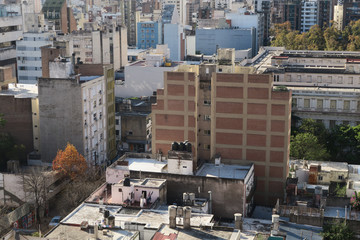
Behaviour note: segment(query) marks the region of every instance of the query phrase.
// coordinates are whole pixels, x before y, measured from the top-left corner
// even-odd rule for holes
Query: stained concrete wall
[[[40,78],[38,82],[39,94],[40,125],[41,155],[42,161],[51,163],[55,157],[59,149],[64,149],[64,148],[68,142],[72,143],[81,154],[83,154],[83,132],[82,109],[81,89],[80,86],[75,79],[48,79]]]
[[[226,179],[197,176],[194,176],[162,173],[155,173],[145,172],[141,171],[141,178],[159,178],[167,180],[167,203],[169,204],[182,202],[182,194],[185,192],[192,192],[196,194],[196,197],[208,198],[209,196],[208,191],[212,191],[212,197],[213,201],[212,208],[212,213],[217,217],[232,219],[234,213],[241,213],[245,214],[243,207],[243,201],[245,201],[244,190],[244,184],[242,180]],[[130,171],[130,178],[140,178],[140,172],[134,171]],[[198,192],[198,187],[200,187],[200,195]]]

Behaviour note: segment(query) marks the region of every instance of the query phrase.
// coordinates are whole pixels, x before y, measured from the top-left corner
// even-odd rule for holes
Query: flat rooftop
[[[162,186],[166,181],[165,179],[153,179],[147,178],[145,179],[130,179],[130,183],[135,186],[145,187],[152,188],[158,188]],[[124,179],[118,182],[120,183],[117,184],[123,184],[123,183],[125,179]]]
[[[80,76],[80,81],[90,81],[100,77],[102,76]]]
[[[349,171],[349,167],[348,163],[344,162],[333,162],[315,161],[297,160],[290,160],[290,166],[293,164],[299,167],[297,168],[302,170],[305,163],[307,164],[307,169],[310,169],[310,166],[313,165],[320,165],[321,167],[321,172],[340,171]]]
[[[139,210],[124,208],[121,206],[114,206],[104,205],[105,210],[108,210],[110,214],[115,217],[115,227],[122,226],[126,222],[136,223],[141,224],[145,224],[149,228],[159,228],[163,224],[169,224],[169,219],[168,210],[162,210],[146,209]],[[103,213],[99,211],[101,205],[97,204],[83,203],[61,221],[61,224],[70,225],[80,226],[83,221],[87,221],[91,225],[97,222],[101,222],[103,219]],[[213,214],[208,214],[192,213],[190,221],[191,226],[195,227],[206,226],[210,226],[213,219]],[[177,218],[177,224],[182,226],[182,218]]]
[[[36,98],[38,95],[38,88],[36,84],[20,84],[10,83],[12,84],[8,84],[8,90],[0,90],[0,96],[14,96],[14,98]]]
[[[74,240],[95,239],[94,234],[92,231],[90,234],[88,230],[83,230],[78,226],[60,225],[57,227],[47,235],[46,234],[46,239],[70,239]],[[119,229],[107,229],[104,231],[100,230],[98,231],[98,235],[96,239],[102,240],[115,239],[129,239],[133,237],[139,233],[136,231],[130,231]]]
[[[140,158],[127,158],[124,160],[128,162],[128,166],[130,171],[137,171],[156,172],[163,172],[166,166],[167,166],[167,162],[162,162],[154,159]]]
[[[218,165],[207,163],[205,163],[199,170],[196,175],[198,176],[213,177],[221,178],[234,179],[239,179],[244,180],[250,170],[252,165],[226,165],[222,164]]]

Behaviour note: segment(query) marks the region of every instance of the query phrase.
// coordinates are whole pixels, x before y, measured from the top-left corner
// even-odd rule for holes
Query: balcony
[[[0,17],[0,27],[18,26],[20,26],[22,25],[22,16],[20,15],[18,16],[12,16],[4,17]]]
[[[23,36],[23,32],[21,31],[13,31],[11,32],[4,32],[0,33],[0,43],[9,42],[18,40]]]

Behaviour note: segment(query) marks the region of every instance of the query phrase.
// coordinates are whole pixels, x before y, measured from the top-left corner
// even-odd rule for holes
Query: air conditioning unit
[[[83,112],[86,114],[87,114],[87,111]]]

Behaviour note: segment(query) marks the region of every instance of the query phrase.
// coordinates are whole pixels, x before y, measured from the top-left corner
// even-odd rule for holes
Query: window
[[[328,76],[328,80],[327,83],[332,83],[332,76]]]
[[[304,99],[304,108],[310,108],[310,99]]]
[[[116,119],[116,125],[119,125],[119,119]]]
[[[93,107],[96,108],[96,101],[93,102]]]
[[[204,100],[204,105],[211,105],[211,100]]]
[[[127,135],[133,135],[133,131],[131,130],[127,132]]]
[[[350,110],[350,101],[348,100],[344,100],[344,108],[342,109],[346,110]]]
[[[102,99],[100,97],[99,101],[99,105],[103,104],[102,103]]]
[[[348,84],[353,84],[353,77],[349,77],[348,82]]]
[[[344,77],[340,76],[339,75],[337,83],[340,84],[344,83],[343,82],[343,78]]]
[[[360,111],[360,101],[358,101],[357,104],[357,110]]]
[[[322,109],[323,107],[323,100],[321,99],[317,99],[317,107],[318,109]]]
[[[122,192],[122,189],[120,188],[119,187],[118,192]]]
[[[292,107],[295,108],[297,107],[297,100],[298,99],[294,98],[292,100]]]
[[[336,121],[334,120],[330,120],[330,128],[334,128],[336,125]]]
[[[339,175],[338,178],[339,180],[343,180],[343,176],[341,175]]]
[[[336,109],[336,100],[330,100],[330,109]]]
[[[205,150],[210,150],[210,145],[206,144],[203,145],[204,149]]]
[[[183,166],[183,168],[187,168],[187,166]]]
[[[322,83],[322,76],[317,76],[317,81],[318,83]]]
[[[300,82],[301,80],[301,75],[297,75],[297,81]]]
[[[204,120],[206,121],[210,121],[210,115],[204,115]]]
[[[319,181],[323,180],[323,176],[318,176],[318,180],[321,180]]]
[[[116,136],[119,136],[119,130],[116,130]]]
[[[96,120],[97,120],[97,114],[95,112],[93,115],[93,119]]]
[[[206,135],[210,135],[210,130],[204,130],[204,134]]]

